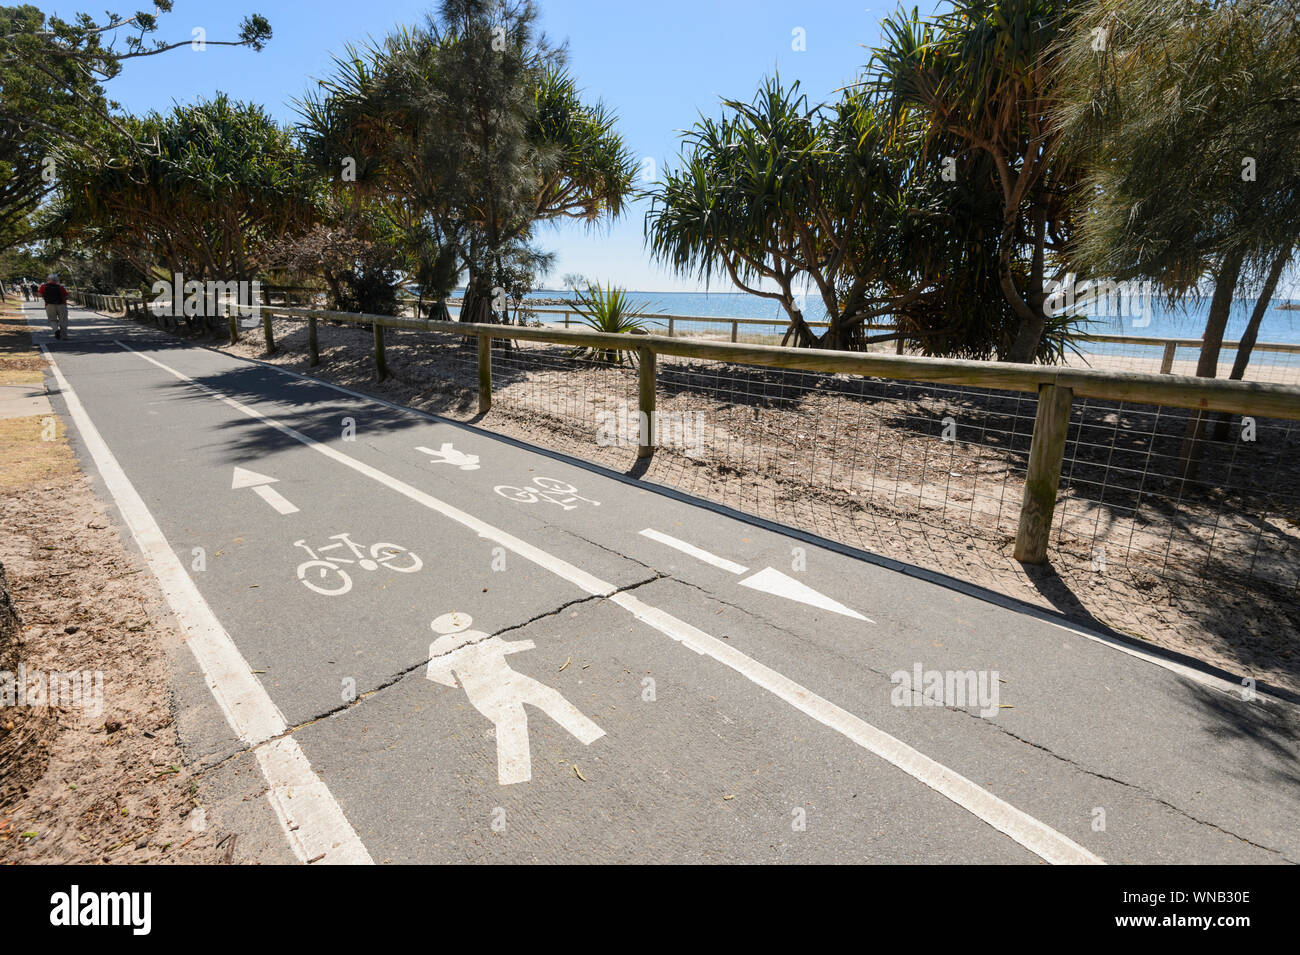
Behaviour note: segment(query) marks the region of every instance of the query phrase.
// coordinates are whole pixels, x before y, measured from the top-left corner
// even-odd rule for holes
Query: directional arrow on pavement
[[[299,509],[269,485],[279,480],[239,467],[234,467],[232,489],[252,488],[256,494],[269,504],[279,513],[283,515],[296,513]]]
[[[866,622],[874,622],[868,618],[793,578],[769,566],[738,583],[743,586],[783,597]]]
[[[767,567],[738,582],[743,586],[799,602],[870,623],[874,621],[772,567]],[[651,528],[641,530],[641,535],[664,544],[696,558],[737,575],[748,573],[748,568]]]

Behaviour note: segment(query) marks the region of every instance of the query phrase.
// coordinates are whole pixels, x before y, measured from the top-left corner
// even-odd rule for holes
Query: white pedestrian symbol
[[[437,451],[424,447],[416,447],[417,451],[430,455],[434,464],[448,464],[467,471],[479,469],[479,457],[454,449],[452,443],[444,442]]]
[[[468,629],[472,622],[470,615],[454,612],[441,616],[431,623],[432,630],[443,635],[431,643],[427,679],[455,689],[458,679],[472,705],[494,724],[497,747],[499,784],[504,785],[530,781],[531,761],[528,725],[524,704],[531,704],[544,712],[583,744],[588,745],[606,734],[603,730],[554,689],[512,669],[505,659],[506,655],[536,648],[533,640],[509,641]]]

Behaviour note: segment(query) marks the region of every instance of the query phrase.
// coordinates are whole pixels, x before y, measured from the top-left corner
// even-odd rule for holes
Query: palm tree
[[[685,147],[677,169],[670,170],[655,188],[646,221],[647,239],[654,255],[677,271],[709,281],[721,274],[744,292],[776,301],[790,319],[786,340],[805,346],[849,348],[868,344],[862,328],[871,319],[898,312],[936,290],[937,283],[908,279],[909,258],[898,246],[907,209],[906,185],[909,157],[884,149],[888,133],[867,93],[850,89],[833,105],[812,105],[796,82],[786,87],[778,76],[766,79],[752,101],[724,100],[721,119],[703,117],[683,137]],[[814,290],[827,312],[829,327],[820,337],[813,333],[803,315],[801,286]]]
[[[969,160],[976,175],[951,183],[942,180],[940,158],[925,154],[925,129],[912,113],[897,115],[869,80],[847,90],[833,104],[811,105],[795,83],[787,87],[777,77],[766,80],[751,102],[725,100],[722,118],[702,117],[684,136],[683,157],[655,188],[645,227],[652,254],[678,272],[709,281],[720,275],[745,292],[777,302],[791,321],[784,341],[804,346],[856,349],[900,337],[926,353],[979,358],[1004,353],[1016,330],[1016,320],[997,281],[1002,218],[997,194],[979,186],[992,181],[991,159],[978,153]],[[810,289],[820,300],[830,327],[819,336],[806,323],[801,288]],[[1054,327],[1036,343],[1035,356],[1047,358],[1061,349],[1063,328]],[[866,323],[888,315],[897,328],[890,334],[868,335]],[[1020,259],[1012,259],[1013,276],[1021,276]]]
[[[1057,155],[1062,133],[1048,122],[1057,97],[1054,79],[1057,38],[1071,25],[1072,0],[953,0],[947,13],[928,19],[900,11],[882,21],[886,41],[873,55],[874,82],[900,123],[921,122],[924,148],[932,156],[949,157],[956,179],[968,178],[975,189],[991,189],[1001,198],[1001,231],[998,237],[997,281],[1018,323],[1002,357],[1027,363],[1037,355],[1047,323],[1045,308],[1048,284],[1065,272],[1058,258],[1068,242],[1070,202],[1078,174]]]

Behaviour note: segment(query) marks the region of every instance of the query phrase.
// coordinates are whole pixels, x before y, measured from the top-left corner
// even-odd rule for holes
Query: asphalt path
[[[462,424],[444,421],[74,307],[69,340],[36,333],[56,366],[48,382],[56,412],[69,416],[79,455],[158,577],[190,645],[172,652],[184,745],[201,766],[214,812],[252,832],[242,857],[320,862],[713,862],[1274,863],[1300,859],[1297,706],[1151,655],[967,588],[957,588]],[[947,685],[927,698],[932,673]],[[897,676],[922,674],[913,692]]]

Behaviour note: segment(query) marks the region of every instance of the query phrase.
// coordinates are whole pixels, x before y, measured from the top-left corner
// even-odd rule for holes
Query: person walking
[[[30,301],[32,297],[31,293],[32,291],[32,285],[29,284],[26,279],[23,279],[21,285],[22,293],[23,291],[24,301]]]
[[[68,296],[67,290],[59,283],[57,274],[52,273],[47,278],[46,282],[38,288],[38,294],[44,302],[47,320],[54,329],[56,339],[61,339],[66,337],[68,333],[68,308],[67,304]]]

